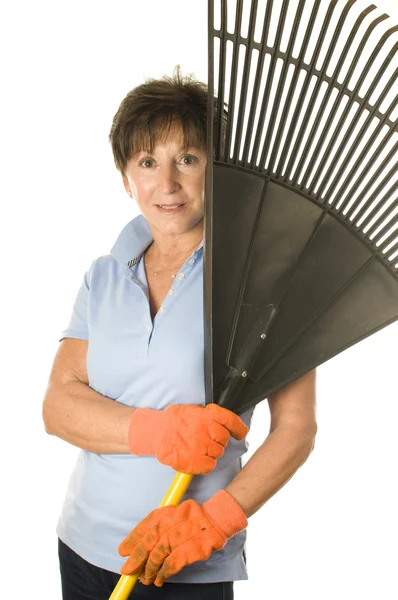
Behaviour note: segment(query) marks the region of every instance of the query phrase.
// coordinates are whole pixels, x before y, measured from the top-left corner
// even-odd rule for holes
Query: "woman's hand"
[[[232,412],[215,404],[210,404],[205,407],[196,405],[173,405],[162,411],[144,408],[137,408],[133,414],[129,431],[129,446],[132,454],[141,455],[153,455],[163,464],[170,466],[177,471],[188,474],[208,474],[216,465],[217,459],[222,456],[231,435],[238,440],[242,440],[247,434],[248,428],[238,416]]]
[[[167,506],[154,510],[140,523],[132,531],[119,546],[120,556],[130,556],[121,569],[121,573],[127,575],[141,571],[146,566],[139,580],[146,585],[154,584],[160,588],[166,579],[177,573],[184,567],[194,562],[207,559],[213,551],[217,551],[223,548],[229,538],[247,527],[247,517],[237,502],[226,490],[220,490],[211,499],[200,505],[195,500],[188,500],[177,506]]]

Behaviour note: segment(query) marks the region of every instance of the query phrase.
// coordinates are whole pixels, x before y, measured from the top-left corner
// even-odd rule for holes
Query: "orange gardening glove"
[[[197,405],[173,405],[164,410],[156,410],[145,408],[137,408],[133,414],[129,430],[128,440],[131,453],[137,455],[153,455],[163,464],[170,466],[177,471],[188,474],[207,474],[216,466],[216,462],[223,454],[231,435],[238,440],[242,440],[248,432],[248,428],[238,416],[232,412],[215,404],[210,404],[205,407]]]
[[[184,567],[192,563],[209,558],[212,552],[222,549],[229,538],[247,527],[246,515],[236,500],[226,490],[221,490],[201,505],[190,499],[176,506],[167,506],[154,510],[132,530],[119,546],[119,555],[130,556],[121,569],[121,573],[127,575],[141,571],[146,566],[140,578],[141,583],[147,585],[154,584],[160,588],[166,579],[177,573]]]

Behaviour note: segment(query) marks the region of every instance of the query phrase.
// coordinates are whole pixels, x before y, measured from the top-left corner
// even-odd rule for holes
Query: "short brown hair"
[[[121,103],[117,112],[114,117],[109,135],[116,167],[123,174],[129,160],[138,152],[142,150],[152,153],[156,143],[165,138],[173,122],[181,124],[185,147],[193,146],[206,149],[208,88],[206,84],[199,81],[192,75],[183,76],[178,65],[174,70],[172,77],[164,76],[160,79],[149,79],[129,92]],[[215,109],[215,122],[217,117]]]

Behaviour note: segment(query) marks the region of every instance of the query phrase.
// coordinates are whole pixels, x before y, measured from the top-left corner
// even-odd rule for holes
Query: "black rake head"
[[[356,0],[342,1],[305,0],[291,1],[209,0],[209,96],[217,94],[219,115],[227,109],[226,130],[220,122],[212,129],[212,105],[209,101],[209,151],[215,141],[214,161],[208,177],[206,212],[206,286],[213,291],[205,295],[209,352],[207,385],[210,399],[241,412],[333,356],[398,319],[398,25],[374,6]]]

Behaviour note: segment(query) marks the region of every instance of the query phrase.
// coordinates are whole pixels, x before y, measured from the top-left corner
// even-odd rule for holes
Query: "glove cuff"
[[[159,431],[162,427],[164,416],[163,411],[146,408],[136,408],[131,419],[128,435],[128,443],[131,453],[135,455],[156,455],[157,444],[159,437]]]
[[[247,527],[248,523],[247,517],[239,504],[232,495],[225,490],[221,490],[201,505],[207,517],[211,520],[219,532],[223,535],[226,540]]]

